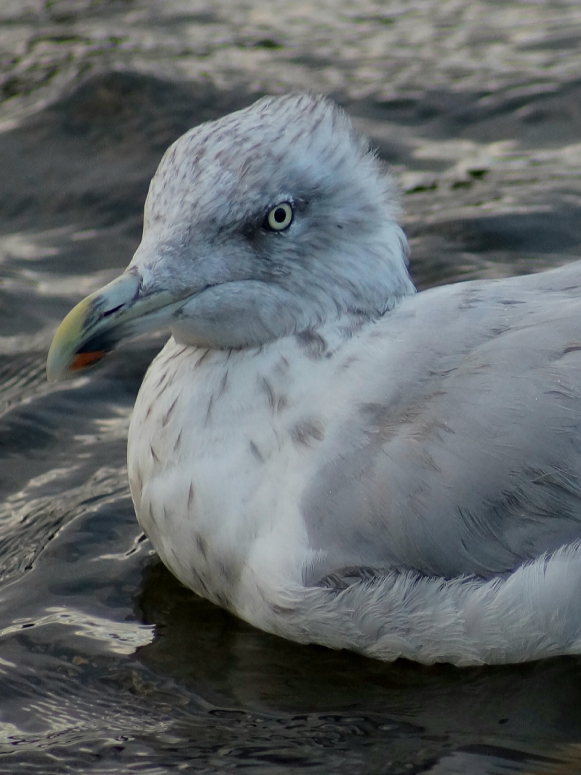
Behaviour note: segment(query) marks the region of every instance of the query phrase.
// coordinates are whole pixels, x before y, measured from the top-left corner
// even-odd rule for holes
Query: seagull
[[[581,262],[527,277],[457,283],[416,293],[408,272],[407,242],[399,225],[397,187],[365,139],[356,133],[344,111],[325,96],[304,93],[262,98],[249,107],[189,130],[167,150],[152,181],[145,205],[143,239],[124,274],[77,305],[58,327],[47,359],[48,379],[58,380],[94,365],[125,339],[167,326],[172,336],[150,366],[137,397],[128,435],[128,476],[138,521],[164,563],[186,587],[264,631],[301,643],[315,643],[388,661],[402,657],[423,663],[448,662],[461,666],[520,662],[581,651]]]

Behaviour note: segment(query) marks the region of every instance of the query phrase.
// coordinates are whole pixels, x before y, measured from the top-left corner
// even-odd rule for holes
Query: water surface
[[[243,768],[250,773],[465,773],[482,774],[537,770],[567,756],[581,740],[581,659],[557,659],[520,666],[459,670],[448,666],[424,667],[402,661],[387,665],[346,653],[294,645],[255,630],[182,588],[160,564],[135,522],[126,479],[125,448],[129,416],[144,370],[164,340],[161,335],[128,345],[99,370],[60,386],[45,383],[45,353],[56,325],[75,302],[116,275],[127,264],[140,238],[141,211],[149,179],[167,145],[190,126],[247,104],[262,94],[307,87],[328,92],[345,105],[401,179],[404,224],[412,247],[412,273],[419,286],[542,270],[581,257],[581,7],[575,2],[380,2],[339,0],[317,3],[121,0],[4,0],[0,9],[0,170],[0,771],[29,773],[222,772]]]

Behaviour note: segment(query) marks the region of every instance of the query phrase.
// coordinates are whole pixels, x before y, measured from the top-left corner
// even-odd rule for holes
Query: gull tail
[[[314,642],[334,648],[347,648],[369,656],[389,661],[402,657],[427,664],[447,662],[460,666],[515,663],[559,655],[581,653],[581,543],[574,543],[522,565],[513,572],[489,579],[467,576],[449,579],[425,576],[409,571],[363,577],[341,590],[324,587],[303,588],[277,607],[276,633],[303,642]]]

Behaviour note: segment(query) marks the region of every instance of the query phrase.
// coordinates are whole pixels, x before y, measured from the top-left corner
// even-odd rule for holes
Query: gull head
[[[145,206],[143,238],[127,270],[109,285],[80,302],[63,321],[54,338],[47,365],[49,379],[58,379],[98,361],[122,340],[154,328],[169,327],[174,337],[182,343],[224,349],[252,347],[306,330],[318,324],[352,315],[374,318],[381,315],[414,290],[407,271],[405,238],[396,221],[398,207],[394,183],[363,137],[355,132],[347,115],[329,99],[308,93],[263,98],[248,108],[189,130],[167,150],[152,180]]]

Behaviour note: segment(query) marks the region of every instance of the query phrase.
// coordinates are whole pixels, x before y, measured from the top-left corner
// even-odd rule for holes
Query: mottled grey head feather
[[[392,307],[401,297],[414,291],[406,269],[405,238],[395,220],[398,208],[394,184],[364,138],[355,133],[347,115],[327,98],[306,94],[262,98],[251,107],[190,130],[168,149],[150,186],[145,211],[144,239],[133,261],[143,273],[145,286],[161,283],[176,295],[197,294],[183,307],[172,331],[179,340],[220,347],[254,345],[307,329],[320,322],[347,313],[376,317]],[[282,202],[292,203],[294,220],[287,231],[273,234],[263,227],[269,209]]]

